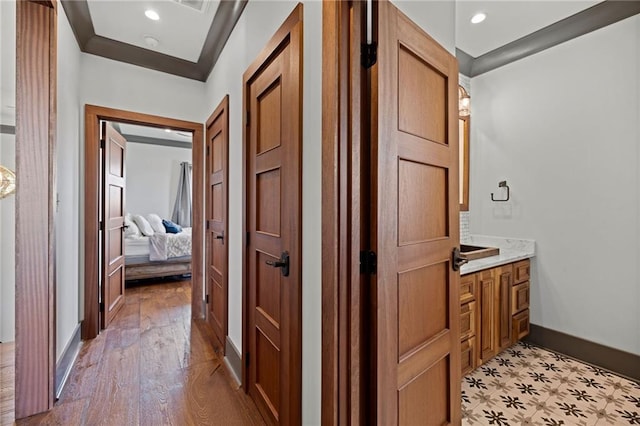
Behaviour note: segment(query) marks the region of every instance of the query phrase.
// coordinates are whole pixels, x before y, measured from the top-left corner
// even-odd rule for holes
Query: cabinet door
[[[494,294],[495,300],[495,319],[496,353],[509,347],[511,343],[511,321],[512,317],[511,310],[511,290],[513,282],[513,265],[509,264],[495,269],[495,280],[496,290]]]
[[[478,285],[479,289],[478,293],[480,302],[479,350],[479,365],[488,360],[496,354],[495,322],[496,312],[496,308],[494,269],[478,272]]]
[[[511,300],[512,306],[511,308],[514,315],[529,307],[529,281],[523,283],[512,286],[512,291]]]
[[[514,284],[522,283],[530,279],[530,259],[525,259],[514,264],[514,273],[515,277],[514,280]]]
[[[466,339],[461,342],[461,370],[463,376],[474,370],[476,366],[476,361],[475,345],[476,337],[471,337]]]

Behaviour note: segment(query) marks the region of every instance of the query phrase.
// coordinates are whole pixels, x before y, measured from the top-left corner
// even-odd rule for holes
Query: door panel
[[[124,258],[124,242],[123,238],[124,224],[125,166],[126,140],[108,123],[102,122],[102,133],[105,143],[103,153],[103,192],[104,196],[103,207],[103,236],[102,291],[101,295],[104,307],[101,317],[102,327],[106,328],[120,309],[124,304],[125,289]]]
[[[453,271],[450,260],[453,249],[459,244],[457,98],[458,72],[456,59],[388,2],[378,2],[378,61],[372,71],[372,114],[374,118],[373,151],[374,184],[372,198],[376,201],[373,233],[378,259],[376,301],[375,369],[377,393],[376,423],[383,425],[406,424],[436,425],[460,423],[460,303],[459,274]]]
[[[301,417],[301,195],[301,14],[301,4],[293,12],[260,57],[245,74],[245,103],[248,118],[245,135],[246,171],[246,227],[248,240],[246,253],[247,329],[248,368],[245,372],[248,391],[268,424],[300,425]],[[289,260],[288,277],[277,263],[283,260],[286,252]]]
[[[207,315],[207,320],[213,329],[215,338],[214,346],[224,351],[227,332],[228,282],[228,245],[225,239],[228,233],[228,137],[228,98],[226,96],[207,121],[206,163],[205,167],[206,185],[206,219],[207,223],[205,263],[206,271],[206,291],[208,296]]]

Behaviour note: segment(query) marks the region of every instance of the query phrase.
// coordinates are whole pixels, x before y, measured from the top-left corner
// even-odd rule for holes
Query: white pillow
[[[139,215],[133,215],[133,220],[136,224],[142,233],[142,234],[146,236],[150,236],[154,235],[154,231],[150,224],[149,223],[143,216]]]
[[[137,237],[141,235],[140,229],[138,227],[133,221],[131,215],[127,214],[125,217],[125,238],[133,238]]]
[[[166,230],[162,222],[162,219],[156,214],[149,214],[145,217],[151,226],[154,232],[157,233],[165,234]]]

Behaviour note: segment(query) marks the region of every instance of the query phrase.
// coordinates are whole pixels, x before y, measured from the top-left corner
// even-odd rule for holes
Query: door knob
[[[281,268],[281,274],[285,277],[289,276],[289,253],[286,251],[281,254],[281,259],[274,261],[268,260],[264,263],[275,268]]]
[[[468,259],[461,257],[460,253],[460,249],[457,247],[453,249],[452,258],[452,269],[455,271],[459,271],[461,266],[467,263],[468,263]]]
[[[222,244],[224,244],[224,231],[219,234],[216,234],[215,239],[217,239],[222,240]]]

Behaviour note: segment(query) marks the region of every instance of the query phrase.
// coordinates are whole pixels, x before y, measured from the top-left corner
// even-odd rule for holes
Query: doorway
[[[127,111],[88,105],[85,108],[85,257],[84,271],[85,275],[84,319],[82,323],[82,338],[86,340],[97,336],[101,328],[105,328],[108,323],[101,314],[101,308],[105,313],[108,307],[99,303],[107,299],[104,295],[100,295],[100,270],[101,250],[100,211],[102,204],[100,187],[102,178],[101,173],[101,135],[100,128],[101,122],[116,122],[125,125],[141,125],[191,134],[193,142],[192,158],[193,170],[193,214],[191,263],[192,273],[192,317],[201,319],[204,313],[203,306],[204,295],[203,290],[203,204],[203,129],[201,124]],[[119,244],[123,255],[122,229],[118,228],[116,234],[120,235]],[[124,214],[122,210],[120,216],[116,213],[120,226],[124,228]],[[124,292],[124,275],[117,280]],[[105,237],[102,244],[110,242]],[[119,293],[114,290],[113,294]]]
[[[244,229],[246,237],[243,249],[243,359],[243,381],[245,389],[256,403],[267,423],[288,425],[301,423],[302,359],[301,259],[302,145],[302,19],[303,6],[299,4],[281,26],[243,76],[243,108],[246,112],[244,125],[243,154],[245,171],[244,192]]]

